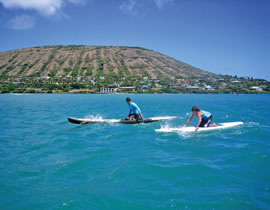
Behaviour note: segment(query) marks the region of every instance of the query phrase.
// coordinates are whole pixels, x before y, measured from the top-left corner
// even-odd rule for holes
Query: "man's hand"
[[[195,132],[197,132],[199,128],[200,127],[196,127]]]
[[[184,126],[184,129],[187,125],[188,124],[184,124],[183,128]]]

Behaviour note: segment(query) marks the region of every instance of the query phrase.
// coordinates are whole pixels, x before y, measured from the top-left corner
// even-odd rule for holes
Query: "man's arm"
[[[144,119],[144,118],[142,114],[141,109],[136,105],[138,104],[134,104],[134,105],[140,116],[143,121]]]
[[[192,115],[186,122],[184,125],[185,128],[192,119],[193,119],[194,115]]]
[[[198,119],[199,118],[197,126],[195,130],[196,132],[199,128],[199,124],[200,125],[202,120],[201,115],[198,115]]]
[[[135,105],[136,110],[140,113],[138,114],[141,114],[141,109],[137,106],[139,105]]]

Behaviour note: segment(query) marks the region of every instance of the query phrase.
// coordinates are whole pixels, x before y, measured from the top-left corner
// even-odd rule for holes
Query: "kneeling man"
[[[129,107],[129,115],[124,119],[129,120],[140,120],[138,119],[144,120],[144,118],[139,107],[133,102],[130,101],[132,100],[128,97],[127,96],[126,101]]]

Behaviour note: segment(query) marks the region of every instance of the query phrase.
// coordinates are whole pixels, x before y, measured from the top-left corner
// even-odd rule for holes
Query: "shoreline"
[[[73,94],[75,95],[80,94],[99,95],[123,95],[127,94],[142,95],[179,95],[200,95],[204,94],[207,95],[269,95],[270,93],[270,92],[264,92],[258,93],[260,92],[254,93],[130,93],[132,92],[128,93],[93,93],[77,92],[73,93],[67,92],[60,92],[48,93],[44,92],[28,93],[16,93],[10,92],[12,93],[0,93],[0,95],[9,95],[7,94],[14,95],[26,95],[45,94],[49,95],[64,94]]]

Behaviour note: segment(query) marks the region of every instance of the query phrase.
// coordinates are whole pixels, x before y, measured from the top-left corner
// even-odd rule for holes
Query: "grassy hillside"
[[[213,76],[213,74],[198,69],[169,57],[153,51],[141,48],[129,47],[122,47],[70,46],[50,46],[46,47],[39,47],[15,50],[0,53],[0,76],[64,76],[68,75],[75,76],[88,76],[112,74],[116,74],[122,76],[132,75],[143,76],[149,76],[154,79],[174,76],[191,77],[195,75],[201,77]]]
[[[43,93],[64,92],[70,92],[75,93],[84,92],[89,93],[106,92],[138,92],[161,93],[165,92],[193,93],[264,93],[270,91],[270,83],[264,80],[249,78],[238,78],[237,76],[219,75],[201,70],[167,56],[161,54],[150,50],[134,47],[79,46],[49,46],[45,47],[38,47],[8,51],[0,53],[0,93],[23,93],[28,92],[32,93],[39,92]]]

